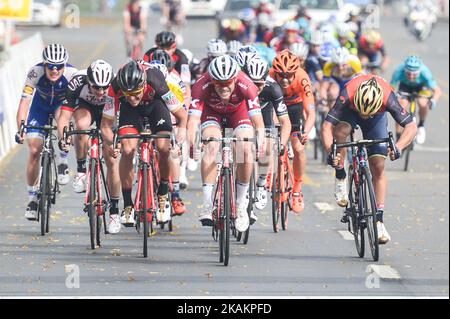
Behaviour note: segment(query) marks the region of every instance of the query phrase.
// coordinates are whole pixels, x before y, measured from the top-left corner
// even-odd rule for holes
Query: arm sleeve
[[[391,92],[387,103],[386,110],[391,114],[394,119],[400,126],[405,127],[405,126],[413,121],[413,119],[410,114],[410,113],[405,110],[399,103],[397,98],[394,92]]]
[[[283,93],[281,88],[278,84],[274,83],[273,84],[272,88],[273,87],[272,91],[273,95],[271,99],[277,116],[279,118],[283,117],[288,115],[288,110],[286,105],[284,101],[284,98]]]
[[[250,118],[256,115],[261,114],[261,109],[259,100],[259,96],[257,87],[252,82],[248,82],[248,89],[246,90],[244,95],[248,109],[248,113]]]
[[[334,105],[328,113],[325,119],[325,121],[329,122],[334,125],[337,125],[343,118],[343,116],[345,112],[350,106],[350,100],[346,89],[345,89],[343,90],[342,90]]]
[[[22,94],[22,98],[26,99],[27,98],[31,98],[33,95],[37,86],[39,79],[42,74],[42,69],[41,71],[39,67],[35,66],[29,72],[26,79]]]
[[[75,75],[71,80],[68,85],[68,87],[66,91],[65,99],[62,104],[62,110],[66,110],[72,112],[74,111],[78,104],[79,102],[78,98],[79,100],[80,93],[84,85],[83,75]]]

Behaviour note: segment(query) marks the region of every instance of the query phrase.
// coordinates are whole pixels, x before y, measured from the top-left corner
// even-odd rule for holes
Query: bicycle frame
[[[147,178],[147,185],[149,186],[146,207],[151,213],[149,223],[153,222],[153,214],[156,213],[157,207],[155,197],[154,198],[155,190],[153,179],[152,158],[154,155],[153,146],[151,142],[147,140],[143,140],[138,148],[140,149],[139,156],[139,161],[138,178],[137,176],[138,183],[136,196],[135,201],[135,209],[138,211],[142,211],[144,206],[141,197],[142,190],[143,184],[143,168],[145,163],[148,171]]]

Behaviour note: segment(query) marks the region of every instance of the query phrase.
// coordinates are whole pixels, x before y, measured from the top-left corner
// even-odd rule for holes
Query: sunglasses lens
[[[144,90],[143,88],[132,92],[122,92],[125,97],[135,97],[140,95]]]
[[[46,67],[50,70],[58,70],[58,71],[64,68],[66,66],[63,64],[47,64]]]
[[[214,80],[213,83],[215,86],[224,87],[230,86],[232,84],[234,80],[222,81],[220,81]]]

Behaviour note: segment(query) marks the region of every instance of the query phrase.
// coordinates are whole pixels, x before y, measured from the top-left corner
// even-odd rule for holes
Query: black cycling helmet
[[[158,49],[159,50],[155,50],[150,56],[150,61],[154,61],[156,60],[160,62],[166,66],[169,71],[170,72],[173,68],[174,67],[172,58],[171,57],[166,51]]]
[[[176,36],[173,32],[167,31],[163,31],[159,33],[158,33],[155,38],[155,42],[157,46],[163,48],[167,48],[173,45],[176,41]]]
[[[147,80],[145,71],[143,69],[136,61],[131,61],[125,65],[118,71],[117,78],[117,83],[121,91],[126,92],[133,92],[143,88]]]

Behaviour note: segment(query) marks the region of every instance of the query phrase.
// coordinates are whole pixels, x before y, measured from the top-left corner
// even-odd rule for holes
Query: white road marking
[[[372,264],[367,267],[371,270],[371,271],[377,274],[381,279],[392,280],[399,280],[402,278],[401,277],[398,271],[390,266]]]
[[[341,230],[337,232],[342,236],[344,240],[353,241],[354,239],[353,233],[352,235],[348,230],[343,231]]]
[[[449,151],[449,147],[428,147],[416,144],[414,147],[414,151],[422,152],[439,153],[448,153]]]
[[[322,212],[331,211],[335,210],[335,207],[334,207],[328,203],[324,202],[318,202],[314,203],[315,207]]]

